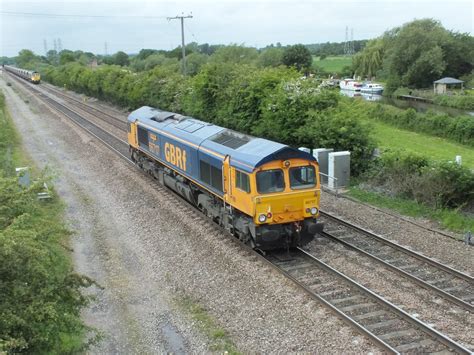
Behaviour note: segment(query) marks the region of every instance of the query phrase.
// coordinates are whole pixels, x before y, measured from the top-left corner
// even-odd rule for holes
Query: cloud
[[[354,39],[373,38],[380,35],[386,30],[417,18],[429,17],[439,19],[447,29],[473,33],[473,6],[471,1],[433,1],[423,0],[413,1],[403,0],[383,1],[379,0],[363,1],[336,0],[302,1],[279,0],[203,1],[123,1],[103,0],[99,2],[81,1],[37,1],[23,2],[2,0],[1,11],[8,11],[29,13],[96,16],[92,17],[82,17],[40,16],[1,14],[1,55],[14,56],[23,48],[29,48],[40,54],[44,52],[43,41],[46,40],[50,50],[54,39],[60,38],[64,48],[102,53],[106,41],[109,54],[121,50],[131,53],[143,48],[171,49],[181,44],[180,21],[168,21],[165,17],[192,12],[193,18],[185,21],[185,41],[196,41],[200,43],[243,43],[254,46],[262,46],[278,42],[285,44],[302,43],[315,43],[331,41],[345,41],[345,27],[354,28]]]

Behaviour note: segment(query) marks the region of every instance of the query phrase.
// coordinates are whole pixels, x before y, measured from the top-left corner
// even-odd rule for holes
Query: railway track
[[[110,133],[82,116],[74,110],[55,100],[42,92],[30,84],[13,76],[12,77],[19,83],[24,85],[26,88],[50,107],[56,111],[68,117],[69,119],[95,137],[130,163],[133,164],[129,157],[128,143],[120,138]]]
[[[82,110],[90,114],[95,116],[99,115],[101,119],[117,128],[122,130],[127,131],[127,122],[117,117],[99,109],[85,103],[64,93],[59,90],[43,85],[41,87],[42,89],[62,98],[66,101],[76,106]]]
[[[351,279],[325,264],[306,252],[300,249],[289,255],[270,254],[264,257],[245,246],[253,253],[290,279],[314,298],[326,306],[350,325],[366,335],[382,348],[390,353],[411,352],[436,352],[470,354],[469,350],[425,324]],[[128,143],[117,137],[91,122],[74,110],[55,100],[22,80],[14,78],[25,86],[44,102],[54,110],[63,114],[118,154],[128,162],[133,164],[128,157]],[[234,238],[230,238],[233,242],[241,244]],[[213,226],[218,230],[223,231],[219,226]],[[159,191],[166,191],[163,187]]]
[[[41,86],[46,88],[54,92],[58,92],[71,98],[76,101],[83,102],[73,96],[69,95],[65,92],[61,90],[56,86],[49,83],[42,82]],[[127,116],[128,114],[114,108],[110,107],[106,107],[98,102],[95,105],[103,107],[107,110],[118,116],[126,115]]]
[[[392,353],[403,353],[407,352],[428,353],[448,352],[465,353],[471,352],[386,300],[339,272],[302,249],[298,249],[287,254],[269,254],[265,257],[271,264],[300,286],[314,298],[320,301],[336,313],[346,322],[356,328],[385,350]]]
[[[435,293],[446,300],[455,304],[472,313],[474,309],[474,278],[468,275],[393,242],[360,227],[352,224],[326,212],[320,211],[326,222],[326,227],[322,235],[362,254],[378,262],[393,271],[409,279],[422,287]]]

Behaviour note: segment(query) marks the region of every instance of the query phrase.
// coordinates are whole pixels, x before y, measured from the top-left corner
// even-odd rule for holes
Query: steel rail
[[[430,290],[434,292],[440,296],[465,309],[473,313],[474,308],[473,306],[459,298],[409,273],[366,251],[350,243],[332,235],[326,232],[323,232],[320,234],[335,241],[368,257],[378,262],[384,266],[407,278],[408,278],[420,286],[426,289]]]
[[[108,113],[97,108],[87,104],[77,99],[65,94],[57,89],[53,89],[47,86],[43,86],[42,89],[51,93],[57,96],[61,96],[67,101],[73,104],[75,103],[78,108],[91,114],[99,118],[95,113],[98,113],[107,119],[101,119],[119,129],[127,131],[127,122]]]
[[[59,93],[62,95],[67,97],[74,101],[76,101],[89,106],[96,109],[96,107],[94,106],[89,105],[82,101],[72,96],[71,96],[65,92],[61,91],[59,87],[56,86],[49,83],[42,83],[41,87],[45,88],[48,90]],[[113,108],[108,107],[107,109],[114,112],[118,115],[124,115],[124,112],[118,110]],[[111,115],[105,111],[101,111],[107,115]],[[98,104],[99,106],[103,106],[104,105]],[[127,120],[122,120],[125,121]]]
[[[134,164],[128,156],[128,143],[112,134],[108,132],[104,129],[83,117],[77,112],[46,95],[36,88],[28,83],[23,83],[20,79],[15,77],[15,80],[23,84],[46,104],[51,108],[69,118],[70,120],[96,138],[104,144],[110,149],[114,151],[122,158],[128,161],[129,163]]]
[[[443,298],[473,313],[474,309],[473,305],[467,302],[461,298],[448,292],[409,272],[400,268],[364,249],[346,240],[333,235],[326,231],[322,235],[358,252],[376,261],[397,273],[411,280],[420,286],[424,288],[432,291]],[[320,212],[323,216],[331,219],[349,228],[365,235],[379,242],[392,248],[397,251],[408,255],[423,263],[435,268],[438,272],[440,270],[463,282],[467,282],[467,287],[474,287],[474,279],[468,275],[431,259],[421,254],[401,246],[361,227],[357,226],[325,212]]]
[[[443,264],[436,261],[426,256],[414,251],[404,247],[385,238],[361,227],[351,223],[343,220],[327,212],[320,210],[320,214],[325,217],[329,218],[347,227],[362,233],[372,238],[377,240],[417,259],[426,263],[434,266],[469,282],[474,283],[474,278],[467,274]]]
[[[297,248],[298,251],[317,264],[317,265],[343,280],[352,287],[356,288],[366,295],[370,297],[380,304],[387,307],[391,311],[395,313],[408,322],[414,325],[449,348],[464,354],[471,354],[471,351],[424,323],[418,319],[412,316],[400,308],[383,298],[367,288],[343,274],[304,250],[300,248]]]

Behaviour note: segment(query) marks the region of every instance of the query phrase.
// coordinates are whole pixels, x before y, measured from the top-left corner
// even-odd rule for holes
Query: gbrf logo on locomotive
[[[186,171],[186,162],[187,164],[186,150],[180,148],[170,143],[166,142],[164,146],[165,156],[165,160],[171,164],[179,168],[184,171]]]

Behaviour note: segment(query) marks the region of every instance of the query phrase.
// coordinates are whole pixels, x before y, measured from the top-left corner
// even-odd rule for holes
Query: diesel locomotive
[[[18,76],[35,84],[39,84],[41,79],[39,73],[35,71],[31,71],[11,66],[7,65],[4,65],[3,68],[7,71],[12,73]]]
[[[310,154],[276,142],[243,134],[186,116],[145,106],[132,112],[128,118],[128,141],[131,158],[138,166],[201,210],[205,214],[242,241],[261,251],[303,246],[313,239],[315,234],[322,231],[323,225],[318,221],[320,197],[319,167],[315,158]]]

